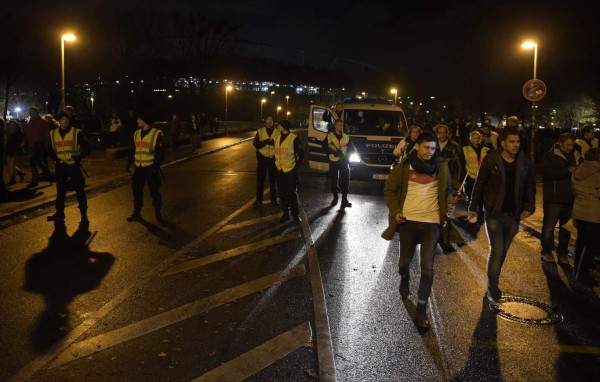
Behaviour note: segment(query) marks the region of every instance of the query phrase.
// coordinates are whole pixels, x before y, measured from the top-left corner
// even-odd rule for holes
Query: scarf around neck
[[[414,171],[418,173],[427,174],[431,176],[436,176],[439,168],[439,160],[437,150],[430,160],[424,161],[419,158],[417,154],[417,151],[413,150],[409,155],[408,160]]]

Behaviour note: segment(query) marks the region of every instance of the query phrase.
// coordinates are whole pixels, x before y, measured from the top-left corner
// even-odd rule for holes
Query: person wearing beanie
[[[276,178],[277,170],[275,166],[275,162],[274,155],[275,151],[274,146],[275,139],[280,135],[279,131],[275,129],[274,123],[272,115],[267,115],[265,120],[266,126],[259,128],[254,139],[253,144],[256,149],[257,165],[257,175],[256,198],[254,206],[262,205],[264,186],[267,174],[269,175],[270,189],[270,199],[272,205],[277,205],[277,187]]]
[[[47,221],[62,222],[65,218],[64,212],[67,189],[69,185],[75,190],[81,217],[80,224],[89,224],[87,213],[87,200],[85,192],[85,179],[80,166],[80,160],[91,153],[91,146],[80,129],[71,126],[69,115],[63,112],[59,114],[59,128],[53,129],[50,133],[50,140],[48,146],[48,156],[55,161],[55,175],[57,194],[55,203],[56,213],[47,217]]]
[[[145,183],[148,182],[156,218],[159,223],[165,223],[160,210],[163,204],[161,195],[159,190],[161,183],[161,176],[160,167],[165,157],[163,141],[163,134],[160,130],[150,126],[150,117],[144,113],[139,113],[137,120],[137,125],[139,129],[135,131],[133,138],[133,144],[130,156],[125,171],[130,172],[131,165],[135,163],[135,168],[132,180],[132,186],[134,210],[131,216],[127,218],[127,222],[142,221],[141,212],[143,204],[143,191]]]
[[[343,132],[344,124],[341,119],[336,119],[334,126],[334,130],[327,135],[326,140],[331,181],[331,189],[333,196],[331,204],[332,207],[338,203],[338,193],[342,191],[342,199],[341,208],[352,207],[352,205],[347,198],[349,187],[350,174],[348,148],[350,140],[349,136]]]
[[[298,179],[298,165],[303,161],[303,150],[301,141],[295,134],[290,132],[291,124],[288,120],[280,120],[276,127],[280,134],[274,140],[274,149],[275,165],[277,169],[277,182],[283,215],[279,222],[287,222],[290,218],[290,211],[292,217],[296,223],[302,222],[299,216],[297,189]]]

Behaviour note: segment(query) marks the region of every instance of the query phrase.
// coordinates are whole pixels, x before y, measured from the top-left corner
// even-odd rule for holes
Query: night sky
[[[308,64],[369,78],[370,73],[379,80],[374,86],[384,89],[394,86],[399,89],[399,94],[422,98],[432,96],[443,98],[484,99],[486,104],[510,108],[512,97],[533,74],[533,52],[522,49],[519,45],[527,38],[539,42],[538,77],[547,83],[551,95],[556,101],[580,92],[600,94],[597,58],[600,48],[600,1],[463,1],[428,2],[410,1],[244,1],[240,0],[202,1],[181,0],[161,1],[125,1],[104,0],[83,2],[59,1],[57,7],[39,6],[40,2],[23,1],[16,7],[41,15],[49,22],[43,27],[51,27],[53,23],[68,22],[77,30],[85,29],[81,22],[92,9],[100,10],[123,6],[156,10],[165,14],[176,10],[196,12],[228,18],[240,26],[231,39],[236,41],[236,49],[243,54],[265,56],[271,59]]]

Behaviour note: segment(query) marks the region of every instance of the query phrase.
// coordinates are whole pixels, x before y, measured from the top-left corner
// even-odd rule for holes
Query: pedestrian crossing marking
[[[191,381],[194,382],[201,382],[242,381],[250,377],[293,352],[302,347],[312,346],[312,331],[309,320],[292,329],[275,337],[253,349]]]
[[[278,236],[245,245],[235,248],[197,259],[184,262],[174,266],[161,276],[164,277],[181,272],[187,271],[196,268],[244,254],[252,251],[261,249],[288,241],[295,240],[300,237],[300,233],[296,231],[282,236]]]
[[[304,265],[299,265],[289,269],[283,270],[237,286],[207,297],[126,326],[71,345],[57,357],[56,361],[50,365],[51,369],[64,364],[87,356],[125,342],[153,332],[231,302],[268,288],[305,275],[306,271]]]
[[[228,225],[222,228],[219,232],[224,232],[245,227],[260,223],[267,222],[280,219],[281,217],[281,213],[277,213],[279,214],[274,214],[262,217],[255,219],[249,220],[234,224]]]

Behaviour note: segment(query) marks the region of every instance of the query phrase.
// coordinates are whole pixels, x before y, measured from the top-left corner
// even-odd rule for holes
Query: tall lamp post
[[[271,91],[270,94],[270,100],[272,104],[273,95],[275,94],[275,91]]]
[[[266,100],[264,97],[262,100],[261,98],[260,107],[260,119],[262,123],[263,117],[263,106],[266,102]]]
[[[61,110],[63,110],[66,104],[65,99],[66,98],[65,93],[65,57],[64,53],[65,49],[65,41],[73,41],[76,39],[73,34],[69,33],[70,34],[65,34],[61,36]]]
[[[389,91],[394,95],[394,106],[396,106],[397,98],[397,89],[393,88]]]
[[[286,112],[289,112],[289,100],[290,96],[288,95],[286,95]]]
[[[279,113],[282,108],[281,106],[277,106],[276,113],[276,119],[279,120],[279,116],[278,118]]]
[[[534,101],[532,102],[531,123],[531,143],[530,154],[531,158],[535,163],[535,149],[534,151],[535,143],[535,133],[534,129],[536,109],[536,102]],[[537,80],[537,59],[538,43],[531,41],[525,41],[521,46],[525,49],[529,49],[534,48],[533,79],[533,80]]]
[[[227,85],[225,91],[226,89],[225,98],[225,121],[228,121],[228,92],[232,90],[232,86],[231,85]]]

